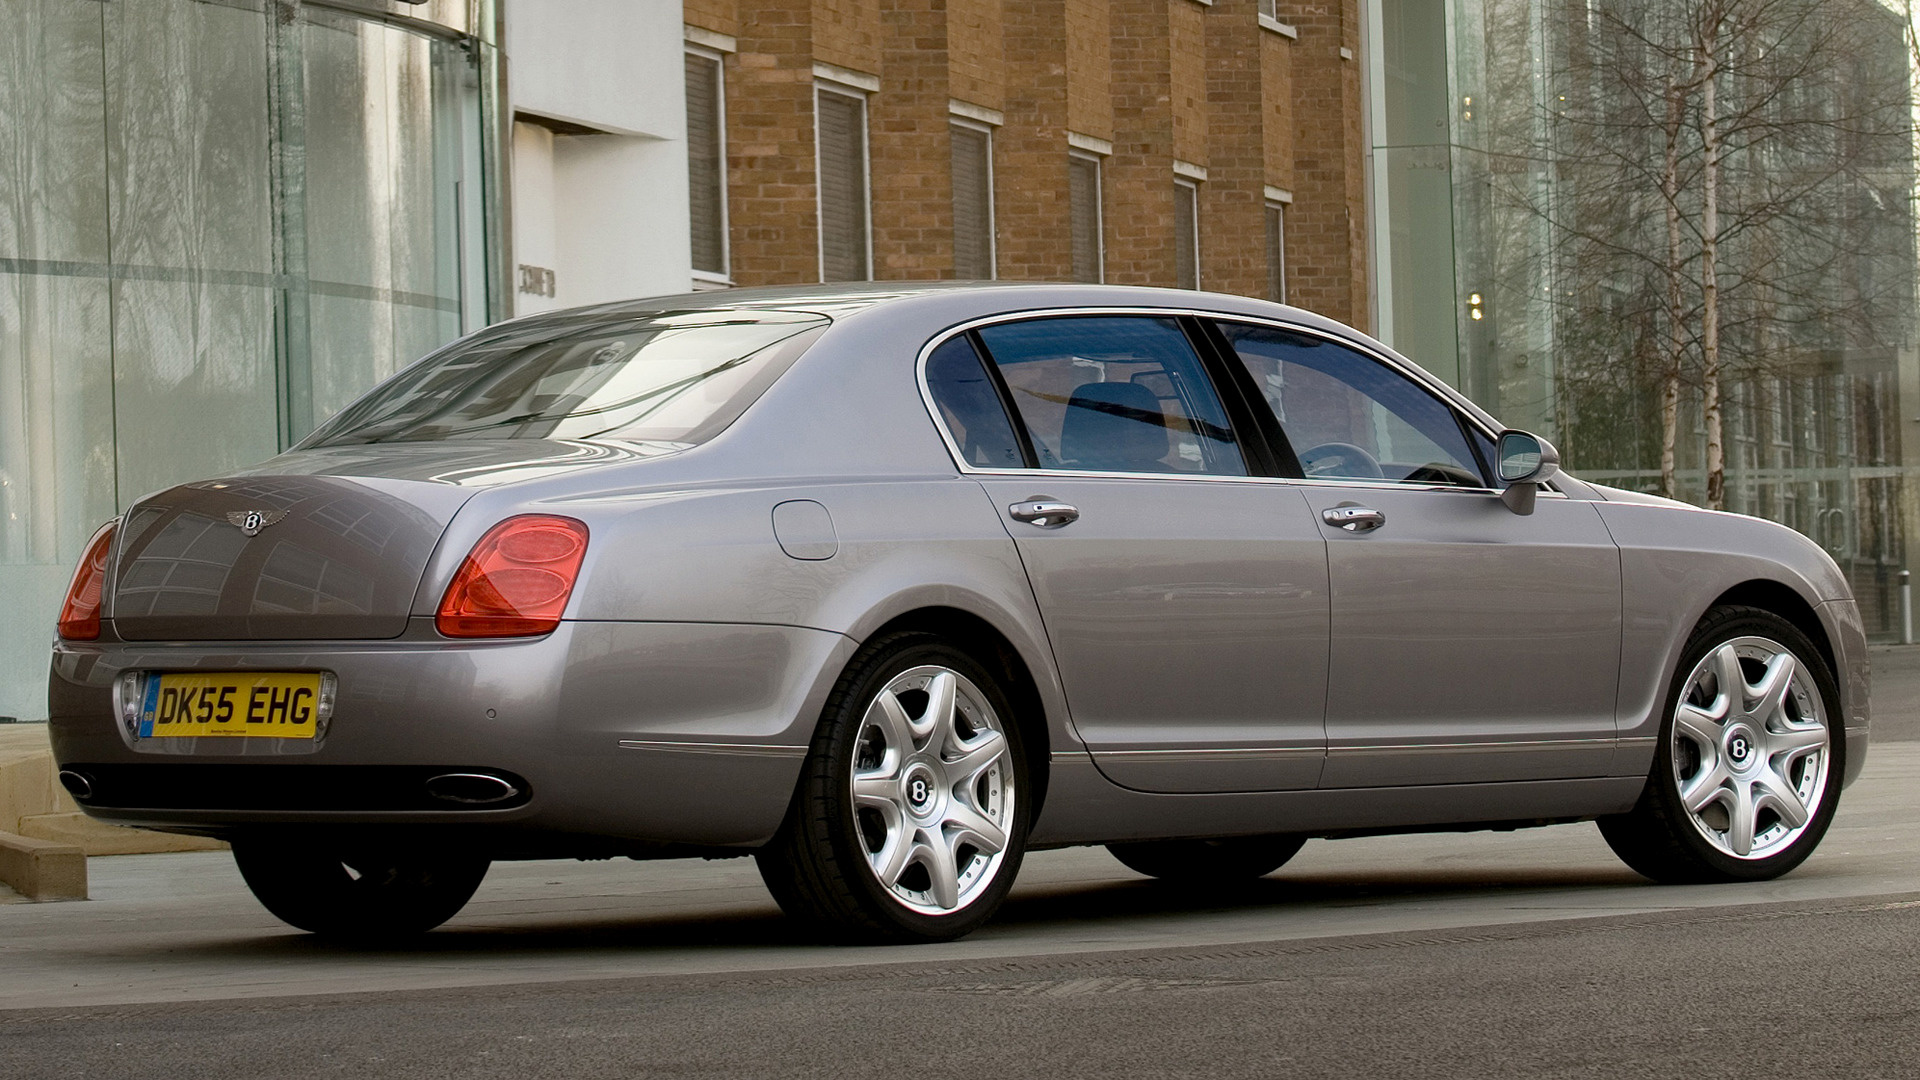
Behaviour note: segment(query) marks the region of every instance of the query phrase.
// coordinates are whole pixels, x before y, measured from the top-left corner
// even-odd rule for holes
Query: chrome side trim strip
[[[1395,754],[1450,754],[1468,752],[1498,753],[1556,751],[1577,751],[1616,747],[1621,740],[1603,737],[1581,739],[1385,744],[1366,744],[1328,747],[1329,756],[1365,756]]]
[[[1109,750],[1094,749],[1090,751],[1096,759],[1125,759],[1172,763],[1179,762],[1287,760],[1305,758],[1319,758],[1325,755],[1322,747],[1307,747],[1162,749]]]
[[[622,749],[777,758],[803,757],[809,747],[792,745],[666,741],[662,740],[620,740],[619,745]]]

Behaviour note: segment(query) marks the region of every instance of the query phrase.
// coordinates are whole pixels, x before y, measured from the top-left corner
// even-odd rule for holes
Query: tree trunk
[[[1711,509],[1724,509],[1725,462],[1720,393],[1719,323],[1717,265],[1720,153],[1716,99],[1719,38],[1725,16],[1717,4],[1710,7],[1701,38],[1703,88],[1700,123],[1703,155],[1702,254],[1702,354],[1703,410],[1706,433],[1706,504]]]

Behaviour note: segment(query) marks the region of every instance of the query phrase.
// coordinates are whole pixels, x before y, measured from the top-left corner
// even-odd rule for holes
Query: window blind
[[[721,63],[717,58],[690,52],[685,57],[687,125],[689,167],[690,225],[692,268],[698,271],[725,276],[728,272],[724,215],[725,171],[721,115],[722,104]]]
[[[822,281],[869,280],[869,224],[865,99],[822,89],[816,92],[816,105],[821,265]]]
[[[1101,165],[1097,159],[1075,155],[1069,157],[1072,276],[1076,282],[1098,283],[1103,280],[1101,187],[1100,181]]]
[[[956,278],[982,280],[995,277],[993,237],[993,206],[990,165],[991,137],[988,132],[955,123],[951,126],[954,266]]]

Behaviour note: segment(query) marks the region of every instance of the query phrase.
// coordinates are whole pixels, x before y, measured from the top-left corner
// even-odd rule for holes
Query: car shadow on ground
[[[1078,934],[1104,920],[1137,931],[1147,919],[1156,931],[1179,933],[1179,923],[1217,914],[1264,914],[1283,924],[1288,917],[1327,909],[1500,896],[1510,903],[1528,896],[1576,890],[1660,888],[1623,867],[1501,870],[1431,868],[1361,875],[1281,873],[1254,881],[1201,887],[1142,879],[1117,868],[1114,880],[1040,883],[1017,889],[993,920],[970,939],[1041,941],[1068,925]],[[604,897],[563,910],[531,901],[521,913],[511,901],[481,904],[434,933],[395,943],[353,943],[292,932],[170,948],[171,952],[190,951],[206,959],[248,957],[267,961],[342,956],[497,956],[613,951],[636,954],[689,951],[802,950],[834,946],[778,912],[771,902],[744,910],[631,914]],[[872,948],[876,960],[905,958],[896,949]]]

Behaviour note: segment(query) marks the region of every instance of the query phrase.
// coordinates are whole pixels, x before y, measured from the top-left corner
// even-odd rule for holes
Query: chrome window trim
[[[1044,318],[1082,316],[1143,316],[1169,318],[1188,317],[1248,323],[1311,336],[1358,351],[1433,394],[1446,408],[1495,441],[1499,433],[1453,402],[1449,393],[1436,391],[1434,384],[1390,357],[1337,334],[1275,319],[1185,307],[1092,306],[1079,308],[1047,308],[985,316],[958,323],[936,334],[920,349],[916,363],[916,379],[923,405],[960,473],[971,476],[1139,479],[1356,487],[1403,491],[1417,490],[1499,495],[1499,489],[1440,484],[1409,484],[1390,480],[1237,476],[1201,473],[1142,473],[1036,468],[1003,469],[971,466],[942,420],[925,372],[931,353],[951,339],[981,327]],[[1563,492],[1546,487],[1539,494],[1548,497],[1568,498]],[[988,357],[978,357],[983,364],[991,362]],[[1021,418],[1009,416],[1010,424]]]

